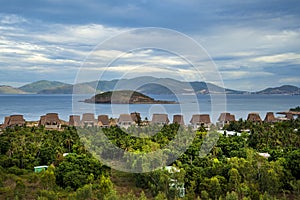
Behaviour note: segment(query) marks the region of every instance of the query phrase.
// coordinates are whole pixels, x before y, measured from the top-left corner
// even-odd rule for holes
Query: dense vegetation
[[[292,108],[291,107],[290,111],[295,111],[300,112],[300,106],[296,106],[298,107]]]
[[[165,147],[175,138],[177,134],[181,134],[182,142],[186,141],[185,134],[189,134],[190,130],[182,129],[176,124],[166,125],[161,130],[157,127],[131,128],[127,132],[116,127],[104,129],[93,127],[79,130],[84,137],[81,141],[75,128],[67,127],[62,131],[51,131],[40,128],[19,127],[4,130],[0,137],[0,199],[148,199],[170,199],[179,198],[177,189],[169,186],[173,179],[185,184],[185,199],[298,199],[300,195],[300,120],[279,122],[274,124],[256,124],[241,120],[224,127],[229,131],[249,130],[249,133],[244,132],[239,136],[230,136],[225,133],[220,135],[219,139],[207,156],[199,156],[200,148],[208,133],[202,128],[197,131],[194,139],[188,149],[177,159],[171,164],[181,172],[171,173],[161,169],[152,172],[135,174],[120,172],[111,169],[95,158],[95,152],[87,151],[93,148],[103,157],[111,155],[110,146],[101,139],[104,135],[115,145],[127,152],[134,152],[140,160],[145,154]],[[46,171],[39,173],[34,173],[33,168],[40,165],[48,165],[49,167]],[[128,167],[136,167],[140,163],[128,161]],[[259,152],[269,153],[270,157],[266,158],[259,155]],[[122,153],[113,156],[126,160]],[[166,163],[171,160],[172,156],[165,156]],[[156,135],[146,136],[153,131],[157,131]],[[125,180],[127,185],[121,185]],[[67,156],[62,155],[69,152]],[[127,186],[127,190],[123,189]]]

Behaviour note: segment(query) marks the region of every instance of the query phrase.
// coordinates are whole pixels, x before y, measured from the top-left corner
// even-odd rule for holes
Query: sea
[[[269,95],[247,94],[211,95],[161,95],[148,95],[157,100],[168,100],[177,101],[179,104],[94,104],[84,103],[83,100],[91,97],[84,95],[77,95],[65,94],[61,95],[27,94],[23,95],[0,95],[0,123],[4,123],[4,117],[15,114],[23,114],[26,121],[38,121],[43,114],[50,113],[58,113],[60,119],[68,121],[70,114],[94,113],[95,116],[103,114],[109,115],[109,117],[116,118],[122,113],[140,112],[142,119],[151,120],[153,113],[167,113],[171,122],[174,114],[183,114],[185,123],[188,124],[193,114],[210,114],[212,122],[216,122],[219,115],[223,112],[229,112],[235,115],[236,119],[246,119],[249,112],[258,112],[263,120],[267,112],[273,112],[288,111],[289,109],[300,105],[300,95]]]

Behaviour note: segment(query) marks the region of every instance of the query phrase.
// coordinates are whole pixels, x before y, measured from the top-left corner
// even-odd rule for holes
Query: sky
[[[288,84],[300,87],[300,0],[253,0],[249,1],[229,0],[225,1],[177,0],[131,0],[127,1],[107,0],[33,0],[29,1],[19,0],[2,1],[0,11],[0,85],[11,85],[17,87],[37,80],[54,80],[69,83],[77,82],[79,71],[83,69],[101,79],[109,80],[117,78],[128,78],[145,75],[160,77],[175,78],[180,80],[216,82],[210,75],[213,71],[218,73],[227,88],[240,90],[255,91],[270,87]],[[147,27],[158,27],[152,30],[167,30],[171,33],[177,33],[198,44],[203,50],[199,55],[196,65],[202,66],[197,74],[194,67],[182,55],[175,52],[168,51],[168,47],[176,46],[178,52],[189,47],[189,42],[184,43],[172,36],[160,35],[160,31],[137,32],[136,29],[149,30]],[[154,48],[164,43],[165,49],[149,48],[150,42],[155,40]],[[114,37],[127,35],[124,40],[116,44]],[[141,49],[129,49],[133,44],[139,44]],[[212,70],[212,64],[217,67]]]

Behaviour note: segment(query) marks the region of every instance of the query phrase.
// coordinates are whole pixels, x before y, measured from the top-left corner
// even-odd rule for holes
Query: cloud
[[[27,23],[28,21],[24,18],[20,16],[16,15],[6,15],[0,14],[0,24],[8,25],[12,24],[16,24]]]
[[[257,62],[274,63],[278,63],[287,62],[296,64],[300,64],[300,54],[292,53],[286,53],[282,54],[279,54],[267,56],[264,56],[253,58],[252,61]]]
[[[300,84],[300,80],[298,76],[296,77],[291,77],[281,78],[279,81],[279,83],[284,84],[295,84],[299,85]]]
[[[117,58],[112,64],[107,79],[116,78],[123,72],[133,69],[137,66],[146,66],[145,69],[141,68],[134,74],[150,73],[152,68],[154,76],[167,76],[172,72],[180,73],[191,80],[199,80],[199,76],[195,76],[195,70],[182,59],[171,53],[164,53],[151,49],[128,52],[123,48],[140,40],[147,41],[155,37],[155,33],[150,32],[148,37],[130,34],[124,44],[113,44],[112,49],[93,49],[99,44],[111,37],[134,28],[148,26],[170,28],[184,33],[194,39],[205,48],[217,66],[226,84],[230,86],[248,89],[253,86],[260,87],[269,84],[300,83],[289,78],[299,74],[300,36],[300,29],[299,22],[300,16],[299,9],[300,1],[264,1],[254,0],[250,2],[242,2],[235,0],[221,2],[216,0],[205,2],[194,0],[189,1],[167,0],[163,4],[159,1],[117,1],[113,0],[95,1],[71,0],[61,1],[40,1],[28,2],[12,0],[1,5],[0,11],[0,70],[2,82],[17,82],[15,74],[26,74],[27,77],[21,77],[23,82],[30,82],[32,78],[39,80],[47,75],[50,79],[57,79],[57,69],[61,70],[60,80],[74,80],[77,70],[85,61],[91,71],[107,65],[103,61]],[[213,81],[212,66],[206,55],[199,55],[197,63],[203,76]],[[182,44],[174,38],[173,43],[165,43],[166,46],[187,49],[188,44]],[[158,34],[157,44],[165,42]],[[22,8],[22,15],[18,9]]]

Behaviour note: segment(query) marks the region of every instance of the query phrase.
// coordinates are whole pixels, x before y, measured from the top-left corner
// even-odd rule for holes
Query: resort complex
[[[228,113],[221,113],[218,118],[215,124],[212,122],[209,114],[193,114],[188,124],[184,122],[184,116],[180,114],[173,115],[172,117],[173,121],[170,121],[168,114],[154,113],[150,121],[146,117],[143,121],[139,112],[135,112],[128,114],[120,114],[118,118],[113,118],[106,115],[99,115],[97,116],[93,113],[83,113],[80,117],[80,115],[69,115],[69,121],[65,121],[59,118],[59,113],[48,113],[45,115],[41,116],[39,121],[26,121],[23,115],[13,115],[5,117],[4,123],[0,125],[0,128],[4,129],[6,128],[18,126],[43,126],[47,129],[54,129],[58,130],[62,128],[62,126],[87,127],[94,127],[94,126],[106,128],[112,126],[116,126],[127,129],[131,126],[138,126],[157,125],[161,126],[166,125],[171,123],[176,124],[187,127],[192,127],[192,129],[196,130],[202,127],[208,130],[213,125],[221,129],[226,125],[236,121],[234,114]],[[274,112],[267,112],[265,118],[262,119],[259,113],[252,112],[248,114],[246,121],[249,121],[255,123],[272,123],[280,121],[292,120],[300,117],[300,112],[290,111],[285,112],[279,112],[275,113],[284,116],[275,117]]]

